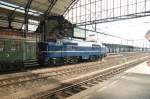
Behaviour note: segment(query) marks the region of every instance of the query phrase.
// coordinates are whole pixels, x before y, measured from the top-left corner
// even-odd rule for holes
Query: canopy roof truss
[[[70,10],[66,13],[65,14],[66,18],[73,23],[79,25],[77,26],[82,26],[96,24],[109,22],[122,20],[136,18],[150,16],[150,0],[78,0]]]
[[[47,16],[54,15],[64,15],[64,14],[70,6],[76,0],[1,0],[0,3],[0,27],[4,27],[11,28],[21,29],[23,28],[27,30],[28,29],[28,25],[38,25],[39,21],[45,20]],[[33,20],[34,21],[29,21],[29,20]]]

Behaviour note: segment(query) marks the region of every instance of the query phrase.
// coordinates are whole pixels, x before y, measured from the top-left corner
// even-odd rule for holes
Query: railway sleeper
[[[71,96],[72,95],[76,93],[74,92],[70,89],[68,89],[63,92]]]
[[[81,92],[79,91],[86,90],[80,86],[76,87],[78,86],[75,86],[71,88],[72,90],[76,92]]]
[[[63,99],[70,96],[71,95],[67,93],[63,90],[64,91],[61,91],[57,93],[56,94],[57,98],[59,95],[59,99]]]
[[[59,94],[55,94],[47,98],[50,99],[64,99],[65,97],[63,95]]]
[[[109,79],[105,76],[104,76],[100,78],[102,79],[100,80],[104,80],[102,81]]]
[[[1,81],[0,85],[8,84],[10,82],[6,81]]]
[[[97,78],[96,81],[100,82],[104,82],[103,81],[101,78]]]
[[[81,87],[86,89],[91,88],[89,86],[83,85]]]
[[[106,78],[111,78],[112,76],[109,72],[106,76]]]
[[[91,83],[97,84],[101,83],[100,82],[96,80],[95,80]]]
[[[86,87],[87,86],[91,87],[95,85],[95,84],[91,82],[87,82],[89,83],[86,83]]]
[[[75,94],[79,92],[73,89],[75,88],[69,88],[71,89],[67,89],[72,93]],[[81,87],[81,86],[80,85],[80,87]]]

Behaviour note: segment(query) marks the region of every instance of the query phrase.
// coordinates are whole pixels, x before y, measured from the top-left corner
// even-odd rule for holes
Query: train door
[[[4,41],[4,52],[5,50],[4,55],[4,61],[8,61],[11,62],[12,61],[11,58],[11,52],[10,54],[11,48],[11,40],[8,39]]]
[[[22,52],[20,52],[20,41],[18,40],[15,40],[11,41],[11,46],[9,47],[11,47],[10,51],[11,57],[12,60],[17,61],[22,61]]]
[[[36,60],[36,43],[32,42],[25,42],[25,52],[26,60]]]

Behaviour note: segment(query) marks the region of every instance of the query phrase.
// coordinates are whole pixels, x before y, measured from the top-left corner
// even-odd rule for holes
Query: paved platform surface
[[[126,71],[122,74],[115,77],[107,81],[102,84],[99,84],[80,93],[68,98],[69,99],[150,99],[150,66],[148,66],[146,62],[145,62],[138,65],[137,66]]]

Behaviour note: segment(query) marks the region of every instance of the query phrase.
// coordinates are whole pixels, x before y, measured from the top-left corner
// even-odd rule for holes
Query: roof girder
[[[56,2],[54,4],[51,10],[51,13],[48,14],[54,14],[63,15],[66,10],[72,3],[73,2],[76,0],[56,0]],[[49,0],[33,0],[30,8],[32,10],[38,11],[44,13],[49,7],[49,2],[50,4]],[[12,4],[25,8],[28,2],[28,0],[1,0],[4,2]],[[55,0],[51,0],[54,1],[55,1]]]

